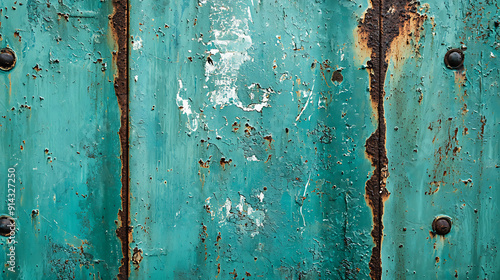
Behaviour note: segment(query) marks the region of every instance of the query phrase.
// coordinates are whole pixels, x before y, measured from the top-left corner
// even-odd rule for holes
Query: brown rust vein
[[[130,252],[129,243],[131,239],[130,221],[129,166],[129,122],[128,67],[129,48],[128,47],[129,27],[128,0],[113,0],[113,13],[110,18],[110,23],[113,34],[118,50],[114,52],[114,61],[116,65],[117,71],[114,78],[114,87],[120,109],[120,126],[119,133],[121,149],[121,161],[122,165],[121,176],[122,187],[121,192],[122,208],[118,214],[120,225],[116,232],[121,241],[122,249],[122,256],[121,265],[119,269],[118,279],[128,279],[130,268]]]
[[[373,228],[371,234],[375,244],[369,264],[371,279],[382,279],[381,249],[383,234],[383,209],[384,203],[390,195],[386,188],[386,180],[388,176],[388,161],[386,147],[386,123],[384,113],[384,82],[387,71],[389,59],[400,59],[402,51],[400,49],[405,47],[402,43],[409,36],[418,38],[419,34],[418,30],[425,19],[420,16],[417,11],[417,3],[409,0],[371,0],[371,6],[367,10],[357,29],[358,47],[361,54],[369,54],[371,60],[367,62],[367,68],[370,78],[370,97],[378,122],[377,130],[365,141],[366,153],[375,168],[372,175],[366,183],[365,188],[365,196],[373,215]]]

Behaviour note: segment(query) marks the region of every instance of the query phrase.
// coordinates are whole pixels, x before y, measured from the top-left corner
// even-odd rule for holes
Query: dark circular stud
[[[0,235],[8,237],[9,236],[11,236],[11,232],[15,232],[15,221],[12,217],[4,215],[2,216],[0,216]]]
[[[439,217],[435,219],[434,220],[432,224],[432,228],[435,233],[439,235],[444,235],[448,234],[451,230],[452,224],[451,219],[447,217]]]
[[[458,69],[462,67],[463,66],[464,58],[464,53],[459,49],[450,49],[446,54],[444,60],[446,66],[450,69]]]
[[[11,70],[15,65],[16,63],[16,58],[15,54],[12,49],[7,48],[5,48],[0,50],[0,70],[7,71]]]

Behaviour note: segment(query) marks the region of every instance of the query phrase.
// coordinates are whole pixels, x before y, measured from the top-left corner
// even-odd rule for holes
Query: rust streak
[[[357,34],[360,46],[360,52],[370,54],[370,59],[367,63],[367,68],[370,78],[370,98],[379,123],[375,131],[367,140],[365,146],[367,155],[371,161],[374,168],[373,174],[366,183],[365,190],[365,196],[373,215],[373,228],[371,234],[374,241],[374,245],[369,265],[371,279],[381,279],[382,274],[381,253],[381,248],[383,236],[383,207],[390,194],[386,188],[386,180],[388,176],[388,161],[386,147],[386,123],[384,113],[384,83],[390,58],[398,60],[401,56],[401,49],[406,47],[400,42],[406,42],[406,37],[411,36],[419,37],[419,32],[411,32],[418,30],[426,17],[418,14],[417,9],[417,3],[409,0],[398,1],[394,0],[371,0],[371,6],[366,12],[358,27]]]
[[[121,241],[122,249],[122,256],[121,265],[119,269],[118,279],[128,279],[130,271],[130,252],[129,243],[131,239],[130,221],[129,166],[129,125],[128,64],[129,50],[128,46],[129,28],[129,9],[128,0],[113,0],[113,13],[110,18],[110,24],[118,50],[113,52],[117,70],[114,80],[115,91],[120,109],[120,124],[119,135],[121,147],[121,161],[122,165],[121,176],[122,190],[121,188],[122,209],[119,210],[118,214],[120,225],[116,232]]]

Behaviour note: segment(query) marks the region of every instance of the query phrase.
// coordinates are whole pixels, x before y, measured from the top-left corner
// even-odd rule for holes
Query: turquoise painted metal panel
[[[377,122],[369,95],[369,76],[365,66],[369,56],[356,45],[358,21],[369,6],[366,1],[221,1],[164,1],[130,1],[130,30],[131,45],[130,64],[130,175],[132,242],[131,279],[367,279],[370,271],[368,264],[374,244],[371,235],[373,216],[365,198],[365,184],[374,169],[365,153],[365,140],[376,130]]]
[[[453,3],[401,1],[287,1],[241,0],[157,1],[113,1],[15,2],[0,7],[0,111],[0,150],[5,160],[0,165],[5,187],[0,189],[4,202],[0,214],[15,217],[16,228],[10,237],[0,236],[2,279],[352,279],[499,278],[497,211],[499,163],[498,125],[500,20],[497,3],[460,0]],[[10,49],[18,56],[12,71],[6,66]],[[9,228],[8,216],[0,216],[0,234]]]
[[[499,9],[497,1],[439,1],[429,0],[419,6],[400,30],[399,40],[392,45],[385,85],[386,97],[384,101],[386,114],[388,169],[387,188],[391,194],[385,205],[384,224],[384,238],[382,250],[382,265],[385,279],[500,279],[500,259],[498,255],[499,232],[498,219],[500,193],[498,189],[500,120],[498,110],[500,106],[499,69],[500,44]],[[462,50],[464,58],[463,67],[454,70],[447,68],[444,62],[445,53],[454,48]],[[452,219],[451,231],[444,236],[436,234],[432,227],[433,219],[444,215]]]
[[[0,44],[2,48],[10,47],[17,56],[16,66],[10,71],[0,71],[0,140],[0,153],[4,159],[0,162],[1,185],[0,192],[0,213],[12,216],[16,219],[16,230],[14,236],[0,238],[0,262],[3,266],[0,279],[111,279],[116,277],[122,256],[120,242],[115,232],[118,209],[121,205],[120,192],[120,142],[117,133],[120,126],[120,113],[113,85],[115,71],[112,52],[114,47],[114,40],[108,24],[108,17],[113,11],[111,1],[3,1],[0,13]]]

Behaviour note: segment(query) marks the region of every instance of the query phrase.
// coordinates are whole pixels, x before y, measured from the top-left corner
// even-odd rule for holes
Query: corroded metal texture
[[[131,268],[131,279],[367,279],[370,273],[369,262],[374,244],[372,237],[372,211],[365,200],[365,184],[376,169],[365,152],[365,142],[378,127],[377,114],[370,99],[370,80],[367,71],[370,54],[359,47],[357,26],[370,4],[364,1],[214,1],[131,1],[130,34],[132,48],[130,56],[130,122],[131,225],[133,229]]]
[[[386,147],[386,124],[383,99],[386,95],[384,86],[388,67],[388,61],[392,56],[394,52],[398,52],[400,47],[398,42],[405,40],[410,32],[415,32],[417,37],[420,32],[419,25],[425,18],[416,13],[417,2],[411,1],[388,0],[384,1],[371,1],[371,6],[366,12],[358,27],[359,38],[358,43],[362,50],[370,53],[369,69],[370,79],[370,96],[377,115],[378,123],[377,130],[366,140],[366,151],[375,169],[371,177],[366,184],[366,197],[373,214],[373,229],[371,233],[375,243],[370,261],[370,278],[380,280],[382,271],[381,256],[381,246],[383,238],[383,223],[384,203],[389,197],[389,193],[386,188],[386,180],[389,175],[388,168],[388,161]]]
[[[122,206],[118,213],[119,221],[119,227],[117,230],[117,234],[121,241],[122,247],[122,259],[118,279],[127,279],[130,271],[129,265],[130,259],[129,243],[131,238],[129,203],[130,194],[129,183],[129,89],[128,85],[129,81],[128,63],[129,57],[129,45],[128,32],[129,28],[128,24],[129,8],[127,0],[113,0],[113,13],[110,17],[110,24],[112,29],[115,42],[113,57],[116,68],[116,72],[114,76],[114,87],[120,109],[120,128],[118,133],[120,140],[121,178],[122,187],[121,194]]]
[[[120,191],[120,140],[117,133],[120,126],[120,113],[113,87],[115,69],[112,55],[114,40],[108,24],[108,17],[113,9],[110,1],[3,1],[0,10],[0,48],[9,47],[15,51],[17,59],[15,67],[9,72],[0,71],[0,153],[3,159],[0,163],[1,184],[0,197],[2,215],[12,211],[16,219],[15,248],[14,273],[7,262],[12,244],[7,237],[0,237],[0,261],[2,268],[0,279],[112,279],[117,275],[121,256],[120,242],[115,233],[118,210],[121,206]],[[8,187],[7,177],[15,173],[14,188]],[[15,189],[15,200],[11,202],[7,200],[11,189]],[[7,203],[14,203],[14,209],[8,207]]]
[[[384,206],[384,236],[382,248],[383,279],[498,279],[500,275],[500,259],[498,255],[498,200],[500,196],[498,189],[500,147],[498,140],[500,136],[498,109],[500,105],[499,69],[500,63],[498,59],[500,46],[499,9],[497,1],[438,1],[430,0],[412,7],[392,6],[384,11],[384,16],[395,15],[405,24],[398,29],[399,35],[392,43],[386,61],[388,65],[384,87],[386,94],[384,101],[387,136],[386,140],[389,176],[386,187],[391,194]],[[443,61],[446,54],[452,48],[461,48],[465,57],[463,66],[456,70],[448,69]],[[449,217],[452,223],[451,231],[445,235],[437,235],[432,228],[434,219],[440,216]]]
[[[500,23],[498,3],[466,1],[354,0],[326,1],[205,0],[191,1],[104,0],[100,1],[15,1],[0,8],[0,151],[6,159],[0,163],[0,173],[5,175],[0,195],[6,199],[0,210],[0,263],[5,264],[0,279],[451,279],[495,279],[500,277],[496,220],[500,151],[498,126]]]

